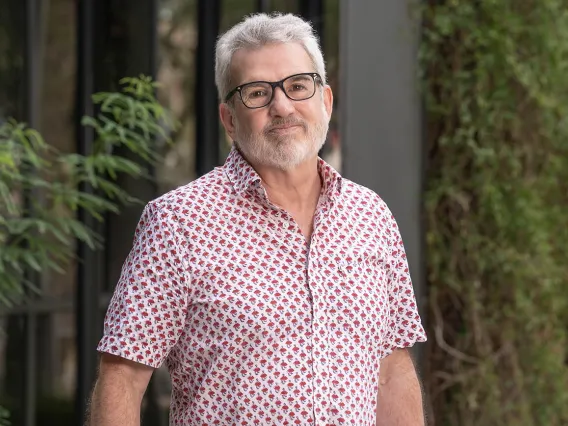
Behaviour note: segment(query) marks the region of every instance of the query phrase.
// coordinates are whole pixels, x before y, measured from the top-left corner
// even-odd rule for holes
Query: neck
[[[317,163],[317,156],[312,158],[291,170],[281,170],[262,166],[254,167],[262,180],[264,187],[271,202],[288,210],[299,211],[306,209],[312,209],[317,203],[321,189],[321,179],[319,175]]]

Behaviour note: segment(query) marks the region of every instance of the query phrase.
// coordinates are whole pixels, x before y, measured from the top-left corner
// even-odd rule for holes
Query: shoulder
[[[348,179],[342,178],[341,197],[348,209],[367,215],[390,217],[392,214],[389,209],[386,202],[374,191],[369,188],[354,182]]]
[[[396,244],[400,239],[400,230],[396,219],[386,202],[379,194],[369,188],[351,181],[347,179],[343,179],[342,184],[341,197],[343,209],[353,221],[353,224],[368,230],[370,235],[374,235],[378,238],[385,238],[391,241],[391,244]]]
[[[167,192],[155,199],[149,202],[147,208],[153,209],[175,217],[186,216],[198,206],[202,206],[215,203],[220,199],[220,195],[230,193],[232,188],[222,168],[218,167],[212,171],[189,183]]]

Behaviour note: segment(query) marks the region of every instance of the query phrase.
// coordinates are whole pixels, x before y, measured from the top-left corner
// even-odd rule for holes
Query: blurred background
[[[151,180],[118,172],[116,184],[129,194],[146,202],[221,165],[231,146],[217,119],[218,100],[214,82],[214,47],[217,36],[252,12],[292,12],[311,21],[320,38],[336,108],[322,157],[346,177],[375,190],[385,199],[398,221],[405,242],[420,310],[430,341],[416,349],[431,425],[568,425],[568,269],[566,265],[568,180],[568,110],[568,8],[556,2],[542,0],[521,5],[512,1],[445,1],[359,0],[0,0],[0,127],[13,119],[37,130],[48,145],[65,154],[92,155],[96,135],[80,118],[97,115],[98,107],[91,94],[121,92],[120,79],[147,75],[160,84],[154,99],[179,123],[151,141],[162,159],[150,167]],[[79,237],[66,247],[78,256],[64,263],[62,271],[23,261],[23,273],[38,291],[24,290],[24,296],[0,305],[0,405],[9,411],[12,425],[80,425],[96,372],[96,345],[101,335],[103,315],[129,249],[142,205],[126,204],[98,221],[81,210],[65,214],[104,237],[104,243],[95,251]],[[168,373],[162,368],[155,373],[144,402],[144,425],[167,425],[170,387]],[[0,206],[0,272],[7,265],[12,231],[7,226],[8,210]],[[133,162],[145,162],[123,146],[115,153]],[[9,191],[20,194],[11,180],[0,174]],[[0,282],[0,295],[14,290]],[[10,140],[0,131],[0,145]],[[35,212],[24,209],[21,220]]]

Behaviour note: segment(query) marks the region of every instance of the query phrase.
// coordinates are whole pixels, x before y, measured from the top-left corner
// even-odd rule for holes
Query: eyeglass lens
[[[299,75],[290,77],[283,81],[283,85],[285,93],[290,99],[298,101],[310,98],[315,93],[315,83],[314,78],[310,75]],[[255,82],[245,85],[241,89],[241,97],[243,102],[247,107],[256,108],[267,105],[272,99],[273,90],[270,84],[262,82]]]

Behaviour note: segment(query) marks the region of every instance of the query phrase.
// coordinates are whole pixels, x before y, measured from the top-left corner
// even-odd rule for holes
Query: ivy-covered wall
[[[482,426],[559,426],[568,424],[568,2],[557,0],[431,0],[424,6],[421,66],[427,112],[428,162],[426,197],[429,343],[425,358],[427,399],[436,425]]]

